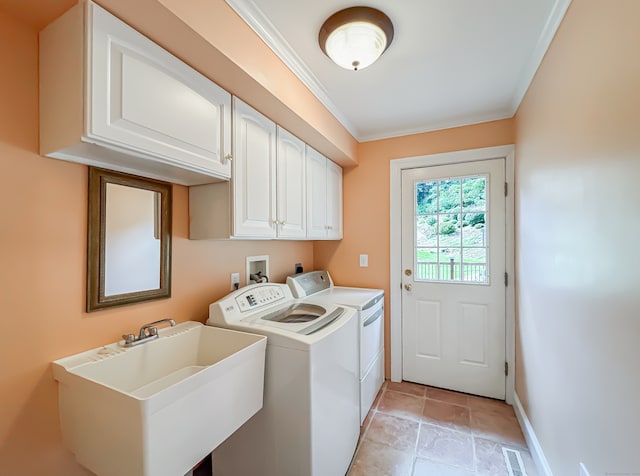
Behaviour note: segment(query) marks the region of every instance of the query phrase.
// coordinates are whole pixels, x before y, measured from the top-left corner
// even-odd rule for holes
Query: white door
[[[234,215],[234,236],[275,238],[276,196],[275,192],[276,176],[276,124],[234,96],[233,101],[234,113],[233,117],[234,125],[233,133],[234,159],[233,193],[234,199],[233,211]]]
[[[305,143],[282,128],[278,127],[277,158],[277,184],[276,191],[278,237],[304,239],[306,235],[306,195],[305,156]]]
[[[505,167],[504,159],[402,170],[402,287],[403,380],[501,399],[505,399]]]

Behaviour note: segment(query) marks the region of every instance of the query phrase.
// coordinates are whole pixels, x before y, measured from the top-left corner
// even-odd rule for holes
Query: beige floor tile
[[[407,382],[396,383],[386,382],[374,402],[374,410],[370,411],[361,430],[361,441],[348,476],[507,476],[507,468],[502,451],[503,446],[519,450],[528,476],[537,476],[536,469],[523,437],[512,407],[501,401],[468,395],[432,387],[425,387]]]
[[[418,456],[423,457],[432,461],[457,466],[470,471],[474,470],[473,444],[471,435],[453,430],[422,423],[421,426],[417,450]]]
[[[512,406],[507,404],[503,401],[489,398],[467,395],[467,405],[471,410],[492,411],[508,415],[515,415]]]
[[[438,400],[450,403],[466,406],[468,405],[468,396],[465,394],[444,389],[433,387],[427,387],[426,396],[431,399]]]
[[[366,440],[386,445],[398,450],[413,453],[415,452],[416,445],[420,424],[414,421],[396,417],[378,412],[374,415],[365,438]]]
[[[461,431],[470,431],[470,413],[468,408],[461,406],[427,398],[424,405],[423,412],[423,422],[429,423],[454,429]]]
[[[375,442],[365,440],[357,453],[353,464],[347,476],[410,476],[412,469],[414,457],[413,453],[406,453]]]
[[[426,386],[410,382],[405,381],[399,382],[394,382],[388,381],[386,389],[390,390],[413,395],[424,397],[426,392],[427,388]]]
[[[477,472],[478,476],[509,476],[508,470],[503,451],[503,447],[519,451],[528,476],[537,476],[537,472],[532,458],[528,450],[522,448],[476,437],[474,440]]]
[[[509,476],[507,468],[502,451],[502,444],[497,442],[479,438],[474,438],[476,466],[478,476]]]
[[[471,427],[474,435],[491,440],[501,442],[508,445],[515,445],[526,448],[526,443],[518,422],[513,411],[506,413],[503,409],[497,410],[475,410],[471,409]]]
[[[413,476],[475,476],[475,473],[461,468],[418,458],[416,458],[415,466]]]
[[[377,408],[377,411],[389,414],[403,418],[408,418],[419,422],[422,418],[422,412],[425,398],[416,396],[393,391],[387,389],[382,396]]]

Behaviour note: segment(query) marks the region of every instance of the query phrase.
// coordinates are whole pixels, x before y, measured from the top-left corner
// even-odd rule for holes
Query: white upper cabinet
[[[95,4],[87,2],[76,6],[41,32],[40,47],[41,153],[51,157],[89,164],[188,185],[216,182],[230,178],[231,118],[231,95],[211,81],[142,35]]]
[[[318,239],[337,240],[342,239],[342,168],[311,148],[307,146],[307,239]]]
[[[306,239],[306,146],[303,142],[245,103],[233,97],[233,176],[230,183],[210,184],[190,187],[189,193],[190,221],[190,239],[223,238],[268,239]]]
[[[276,238],[276,124],[234,96],[233,101],[234,112],[233,143],[234,153],[233,200],[233,237],[244,237]]]
[[[277,217],[276,221],[277,229],[277,236],[281,238],[300,239],[306,239],[306,162],[305,143],[287,131],[278,126],[277,151],[277,178],[276,187]]]

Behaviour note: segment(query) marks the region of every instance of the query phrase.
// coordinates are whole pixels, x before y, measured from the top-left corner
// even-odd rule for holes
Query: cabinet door
[[[160,47],[96,5],[89,4],[88,14],[90,47],[88,53],[87,121],[85,135],[89,141],[104,142],[146,155],[153,155],[158,162],[177,165],[221,177],[230,177],[230,164],[226,157],[230,150],[230,118],[231,95]]]
[[[327,197],[326,201],[327,209],[327,239],[342,239],[343,232],[342,227],[342,168],[331,161],[327,160]]]
[[[277,178],[276,191],[277,213],[277,236],[283,238],[306,238],[306,190],[305,183],[306,179],[305,156],[305,143],[282,128],[278,127],[277,156]]]
[[[307,146],[307,237],[311,239],[323,239],[327,237],[326,210],[326,167],[327,159],[312,148]]]
[[[240,100],[234,97],[234,126],[233,130],[234,170],[232,182],[234,202],[233,207],[233,235],[240,237],[272,238],[276,236],[276,228],[274,222],[276,214],[276,196],[275,192],[276,172],[276,124]]]

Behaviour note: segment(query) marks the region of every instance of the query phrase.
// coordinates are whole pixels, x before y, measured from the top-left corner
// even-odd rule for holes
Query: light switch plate
[[[360,258],[360,267],[368,267],[368,254],[361,254],[359,260]]]

